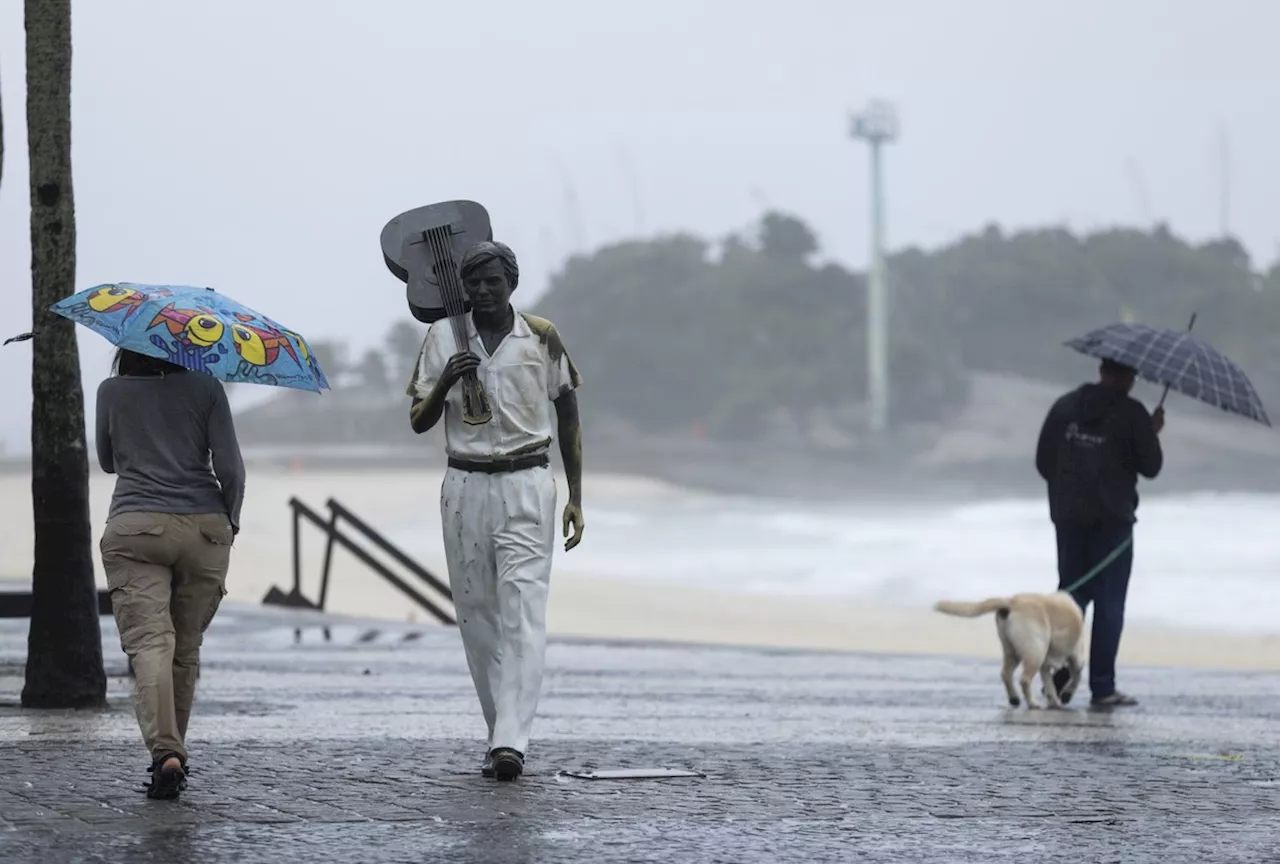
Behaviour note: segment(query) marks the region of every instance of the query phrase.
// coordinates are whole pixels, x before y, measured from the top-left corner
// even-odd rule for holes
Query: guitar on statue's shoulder
[[[493,234],[488,214],[483,206],[473,201],[455,200],[428,205],[401,213],[384,226],[380,238],[384,261],[390,271],[406,285],[406,295],[411,314],[422,323],[433,323],[445,317],[449,318],[458,351],[468,351],[469,343],[465,318],[471,307],[462,287],[457,264],[467,249],[479,242],[492,240]],[[471,371],[462,378],[464,422],[475,426],[486,423],[493,417],[488,399],[475,372]]]

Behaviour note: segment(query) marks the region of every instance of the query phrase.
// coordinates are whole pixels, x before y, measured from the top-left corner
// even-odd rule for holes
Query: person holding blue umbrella
[[[188,759],[186,740],[198,674],[200,646],[221,602],[245,492],[245,470],[223,381],[256,383],[321,391],[329,384],[303,337],[211,289],[182,286],[115,283],[96,286],[58,302],[50,310],[95,331],[118,347],[113,375],[101,383],[97,396],[96,449],[101,469],[117,477],[100,549],[121,644],[135,671],[133,698],[138,723],[151,758],[148,798],[175,799],[186,786]]]
[[[238,531],[245,486],[245,471],[225,390],[217,379],[164,360],[123,349],[117,355],[114,375],[102,382],[97,395],[96,448],[101,470],[118,476],[100,549],[121,644],[135,671],[133,697],[136,717],[152,759],[149,798],[175,799],[185,784],[188,754],[185,743],[196,684],[203,633],[213,620],[223,596],[234,538]]]

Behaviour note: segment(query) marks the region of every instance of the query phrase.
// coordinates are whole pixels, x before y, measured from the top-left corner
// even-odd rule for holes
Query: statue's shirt
[[[481,459],[536,452],[549,446],[556,430],[552,401],[578,388],[583,383],[555,328],[549,321],[517,311],[511,331],[490,356],[482,343],[470,314],[466,318],[469,346],[465,349],[456,346],[452,327],[447,317],[430,325],[407,393],[423,400],[431,395],[450,356],[467,349],[480,358],[477,374],[490,403],[493,418],[485,424],[471,425],[462,420],[462,383],[455,384],[446,395],[444,425],[449,455],[466,459]]]

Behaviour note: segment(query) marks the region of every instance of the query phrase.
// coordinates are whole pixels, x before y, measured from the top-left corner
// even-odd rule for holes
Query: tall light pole
[[[867,383],[870,430],[876,434],[887,428],[889,397],[888,354],[888,300],[884,257],[883,198],[881,163],[881,147],[898,138],[898,121],[893,105],[874,99],[864,112],[852,116],[851,133],[853,138],[867,141],[870,149],[871,187],[871,250],[868,285],[867,310]]]

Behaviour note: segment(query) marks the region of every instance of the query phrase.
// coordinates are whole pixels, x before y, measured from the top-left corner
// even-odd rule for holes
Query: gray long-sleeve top
[[[154,376],[115,376],[102,381],[97,395],[96,446],[101,469],[117,475],[109,516],[130,512],[153,512],[188,515],[224,512],[237,532],[245,484],[245,471],[225,391],[219,380],[195,371]]]

